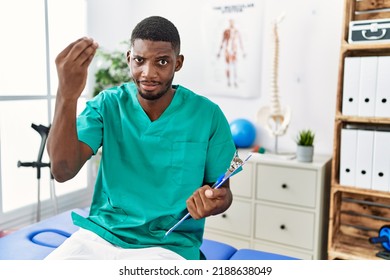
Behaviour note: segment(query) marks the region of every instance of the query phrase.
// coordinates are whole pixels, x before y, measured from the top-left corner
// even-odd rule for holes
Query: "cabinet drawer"
[[[301,169],[259,164],[257,167],[257,171],[258,177],[256,189],[256,198],[271,201],[307,207],[315,207],[316,198],[316,178],[317,172],[314,170]]]
[[[244,236],[250,236],[251,228],[251,203],[237,200],[234,200],[232,204],[228,210],[224,213],[219,215],[208,217],[206,220],[206,227],[212,228],[220,231],[243,235]]]
[[[250,162],[248,162],[243,166],[243,170],[230,178],[230,187],[232,192],[234,196],[240,196],[246,198],[251,198],[252,196],[252,188],[254,177],[253,171],[254,169],[254,164]]]
[[[266,240],[292,246],[299,247],[311,250],[313,248],[314,232],[314,219],[315,221],[314,213],[304,212],[294,210],[286,208],[270,206],[268,205],[256,204],[256,222],[255,237]]]

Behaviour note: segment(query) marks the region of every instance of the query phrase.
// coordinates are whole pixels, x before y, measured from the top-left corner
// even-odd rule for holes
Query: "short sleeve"
[[[217,105],[215,111],[213,115],[213,121],[210,133],[210,139],[208,149],[206,162],[205,177],[205,182],[215,182],[219,176],[225,173],[229,167],[232,159],[236,150],[233,139],[231,133],[229,124],[226,118],[220,108]]]
[[[100,112],[101,104],[102,104],[103,94],[101,94],[86,103],[86,107],[81,114],[77,117],[77,127],[78,137],[80,141],[86,143],[92,150],[95,155],[101,146],[103,137],[103,121],[102,116]]]

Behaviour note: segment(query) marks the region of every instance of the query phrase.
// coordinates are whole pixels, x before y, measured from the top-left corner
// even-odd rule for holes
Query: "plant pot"
[[[304,146],[298,145],[296,154],[297,156],[297,161],[302,162],[312,162],[313,160],[314,150],[314,146]]]

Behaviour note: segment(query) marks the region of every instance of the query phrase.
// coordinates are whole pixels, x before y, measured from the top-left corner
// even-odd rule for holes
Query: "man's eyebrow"
[[[170,59],[170,56],[168,55],[162,55],[155,58],[158,59],[167,59],[165,60]]]

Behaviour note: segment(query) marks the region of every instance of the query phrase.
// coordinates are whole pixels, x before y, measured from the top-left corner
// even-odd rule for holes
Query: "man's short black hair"
[[[166,19],[162,17],[158,16],[151,16],[139,22],[133,30],[131,36],[130,42],[130,46],[133,46],[135,40],[138,39],[155,41],[159,41],[170,42],[177,55],[180,53],[180,38],[179,33],[177,29],[173,23]]]

